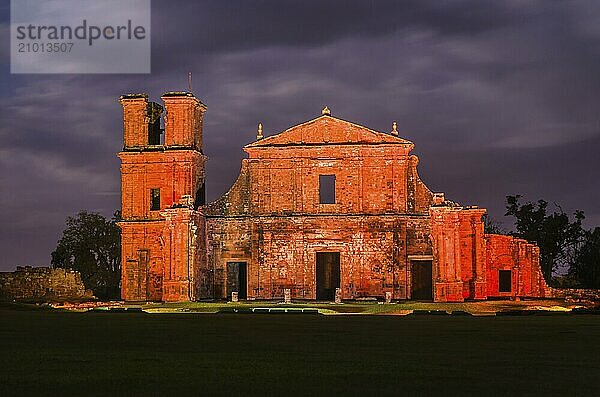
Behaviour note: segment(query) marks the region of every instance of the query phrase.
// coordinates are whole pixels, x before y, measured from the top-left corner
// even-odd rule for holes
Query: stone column
[[[439,302],[459,302],[464,300],[462,292],[463,286],[461,279],[460,253],[459,214],[461,207],[440,206],[430,207],[431,227],[431,237],[436,275],[433,285],[433,293],[434,301]]]
[[[485,269],[486,253],[486,249],[485,245],[483,216],[485,213],[485,209],[471,209],[471,222],[473,233],[473,244],[475,267],[474,265],[475,272],[472,283],[471,288],[472,299],[480,300],[485,299],[487,295],[486,288],[486,273]]]

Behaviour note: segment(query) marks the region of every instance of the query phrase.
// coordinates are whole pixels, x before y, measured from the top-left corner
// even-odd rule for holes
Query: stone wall
[[[529,243],[525,240],[505,235],[486,234],[486,261],[487,293],[488,297],[552,297],[554,292],[546,285],[539,262],[539,248],[534,244]],[[510,271],[511,281],[510,291],[503,292],[499,291],[499,274],[500,270]]]
[[[277,135],[257,141],[243,148],[248,154],[250,215],[329,214],[363,214],[372,215],[388,213],[404,214],[409,213],[426,213],[433,195],[419,179],[416,170],[418,158],[410,153],[413,147],[411,142],[328,116],[321,117],[291,128]],[[319,178],[323,175],[335,175],[335,203],[327,204],[319,202]]]
[[[559,298],[563,298],[568,303],[586,305],[600,305],[600,290],[594,289],[563,289],[551,288],[553,296]]]
[[[484,209],[457,206],[443,203],[430,208],[431,226],[431,238],[433,247],[434,263],[433,275],[434,279],[434,300],[442,302],[462,301],[466,299],[482,299],[486,298],[485,289],[485,256],[484,229],[482,217],[485,213]]]
[[[545,283],[539,263],[539,247],[521,239],[506,235],[484,234],[484,226],[482,218],[486,210],[474,207],[463,207],[445,204],[432,206],[430,210],[433,249],[434,255],[434,301],[460,301],[467,299],[534,297],[553,297],[552,291]],[[510,277],[509,283],[501,289],[499,280],[501,272]]]
[[[406,215],[348,216],[343,215],[270,217],[252,218],[208,218],[206,231],[209,236],[208,264],[214,275],[211,285],[215,298],[229,297],[232,291],[227,290],[227,263],[244,262],[248,264],[248,297],[259,299],[283,299],[285,289],[290,289],[293,299],[315,299],[315,265],[317,252],[340,252],[341,289],[342,299],[353,299],[365,297],[383,298],[386,292],[391,292],[394,299],[407,299],[410,295],[410,277],[409,256],[431,256],[428,217],[416,214],[411,216]]]
[[[9,301],[38,302],[76,301],[93,299],[92,291],[85,289],[79,272],[67,269],[24,266],[26,267],[17,267],[16,271],[12,272],[4,272],[0,273],[0,300]]]

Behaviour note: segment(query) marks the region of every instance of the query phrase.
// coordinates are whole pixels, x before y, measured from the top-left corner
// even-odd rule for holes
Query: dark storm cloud
[[[377,38],[409,26],[433,29],[441,35],[452,34],[475,34],[479,32],[514,23],[516,18],[524,18],[525,14],[518,17],[516,10],[493,1],[450,2],[415,0],[399,1],[363,1],[281,0],[227,1],[214,0],[197,2],[181,1],[156,2],[153,11],[153,22],[158,30],[157,39],[181,51],[189,50],[188,43],[194,42],[194,51],[208,51],[223,52],[275,45],[305,47],[319,45],[348,37]],[[171,18],[176,11],[177,19]]]
[[[360,1],[154,1],[152,16],[152,75],[32,76],[8,75],[8,35],[0,47],[1,77],[0,167],[3,219],[0,229],[1,269],[9,269],[20,263],[46,264],[63,226],[64,217],[81,209],[98,210],[109,216],[119,205],[119,164],[115,154],[122,145],[121,109],[116,99],[125,92],[148,92],[154,100],[167,90],[185,89],[187,72],[193,71],[194,92],[209,106],[205,118],[205,150],[210,158],[207,168],[208,197],[214,199],[227,190],[238,174],[242,154],[241,147],[253,139],[257,122],[263,122],[267,135],[317,116],[325,103],[332,108],[333,114],[386,132],[396,119],[403,136],[415,142],[423,180],[435,191],[445,191],[449,197],[463,203],[487,207],[495,218],[502,218],[504,195],[518,193],[561,203],[566,210],[585,209],[591,224],[600,224],[600,212],[593,203],[600,202],[600,189],[595,182],[600,163],[596,152],[600,145],[600,73],[600,6],[594,2],[480,1]],[[0,7],[0,13],[7,22],[7,9]],[[5,22],[0,32],[7,32]]]

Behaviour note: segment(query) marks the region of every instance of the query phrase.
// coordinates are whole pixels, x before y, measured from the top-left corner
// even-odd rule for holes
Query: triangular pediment
[[[292,127],[278,134],[261,139],[247,145],[245,147],[282,146],[313,145],[348,144],[392,144],[413,145],[410,141],[400,138],[389,133],[378,132],[357,124],[328,115],[322,115],[322,116],[298,125]]]

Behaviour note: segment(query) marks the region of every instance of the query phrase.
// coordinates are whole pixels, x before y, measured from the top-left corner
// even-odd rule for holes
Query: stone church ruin
[[[454,302],[492,298],[541,297],[550,295],[539,266],[539,248],[512,236],[485,234],[482,218],[486,209],[461,206],[428,189],[419,177],[413,143],[398,136],[395,124],[390,133],[379,132],[333,116],[326,107],[318,117],[266,138],[260,127],[255,141],[244,146],[247,157],[242,160],[240,175],[228,192],[214,202],[205,203],[205,166],[207,159],[203,149],[203,115],[207,107],[190,92],[168,92],[161,97],[162,104],[150,102],[145,94],[123,95],[120,99],[124,112],[124,147],[120,153],[122,186],[122,299],[129,301],[187,301],[228,298],[234,293],[240,299],[283,299],[288,289],[292,299],[319,300],[372,298],[411,299]]]

